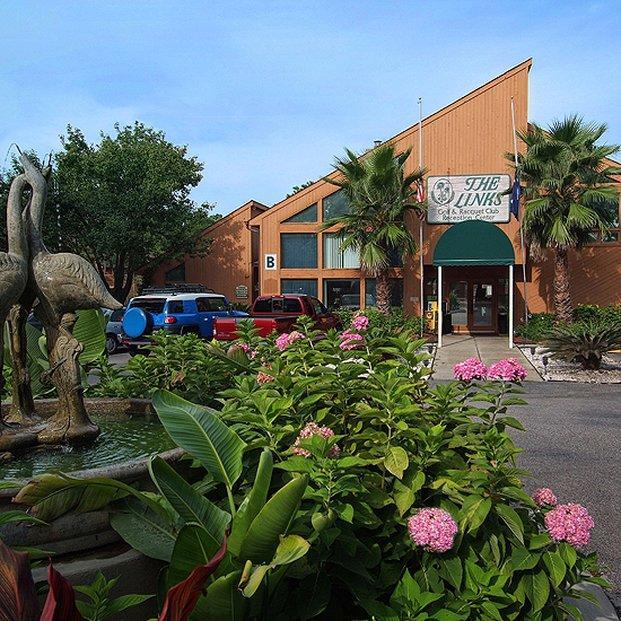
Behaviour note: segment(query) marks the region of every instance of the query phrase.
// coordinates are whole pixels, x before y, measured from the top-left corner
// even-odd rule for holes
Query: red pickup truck
[[[281,333],[290,332],[300,316],[306,315],[314,319],[317,328],[326,331],[332,328],[342,328],[341,319],[335,314],[328,311],[321,301],[312,296],[293,294],[282,294],[284,295],[260,296],[255,300],[249,317],[216,317],[213,326],[213,335],[216,340],[227,341],[237,339],[237,324],[241,321],[250,319],[258,329],[261,336],[266,336],[274,332]]]

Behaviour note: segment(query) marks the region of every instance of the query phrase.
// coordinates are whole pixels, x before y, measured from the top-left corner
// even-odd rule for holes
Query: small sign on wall
[[[235,289],[235,297],[239,299],[247,299],[248,297],[248,287],[245,285],[238,285]]]
[[[264,270],[277,270],[277,254],[264,254]]]

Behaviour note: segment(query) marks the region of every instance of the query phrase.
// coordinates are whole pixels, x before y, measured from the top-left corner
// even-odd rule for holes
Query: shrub
[[[531,342],[538,342],[546,338],[551,332],[555,325],[555,315],[551,313],[536,313],[529,316],[528,324],[524,323],[519,323],[515,328],[515,334]]]
[[[577,306],[573,311],[573,319],[578,322],[591,321],[597,321],[603,323],[611,323],[609,324],[621,323],[621,305],[611,305],[601,307],[597,305],[587,304],[582,304]]]
[[[603,355],[612,350],[621,348],[621,321],[614,323],[598,320],[586,320],[569,324],[560,324],[556,326],[550,335],[544,342],[547,351],[551,353],[552,357],[581,364],[583,369],[591,369],[595,370],[600,368]]]
[[[281,350],[273,343],[254,343],[252,335],[243,335],[254,356],[238,345],[233,354],[215,346],[210,351],[232,376],[231,385],[218,396],[218,411],[188,403],[166,392],[155,393],[155,409],[170,435],[192,456],[195,465],[190,483],[156,457],[149,468],[160,494],[143,494],[119,484],[48,475],[22,489],[16,501],[32,506],[32,513],[48,521],[71,509],[92,510],[112,502],[112,526],[134,547],[169,564],[161,584],[169,586],[190,576],[224,546],[226,555],[197,604],[197,619],[231,618],[229,607],[234,605],[237,619],[395,619],[555,619],[579,614],[564,598],[582,595],[574,586],[585,580],[602,584],[595,557],[565,540],[572,524],[547,505],[540,506],[524,492],[515,459],[519,451],[507,430],[523,428],[508,410],[521,403],[518,386],[504,381],[457,382],[430,387],[422,341],[409,331],[392,334],[371,328],[364,332],[365,347],[344,351],[339,333],[316,333],[309,321],[301,320],[298,337]],[[583,511],[575,509],[582,529],[579,544],[584,542],[591,523]],[[158,536],[145,536],[156,524]],[[231,533],[227,542],[223,537],[230,523]],[[261,382],[261,373],[274,379]]]

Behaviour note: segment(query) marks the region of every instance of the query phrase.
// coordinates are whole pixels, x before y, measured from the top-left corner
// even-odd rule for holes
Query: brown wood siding
[[[253,261],[256,265],[258,254],[257,232],[252,232],[247,225],[249,221],[267,208],[256,201],[250,201],[205,230],[202,234],[213,239],[209,254],[204,257],[185,256],[185,281],[202,284],[226,295],[232,302],[251,303],[253,295]],[[164,285],[166,272],[180,264],[180,262],[169,262],[161,264],[153,275],[151,281],[153,285]],[[248,289],[248,298],[237,298],[234,291],[238,285],[245,285]]]

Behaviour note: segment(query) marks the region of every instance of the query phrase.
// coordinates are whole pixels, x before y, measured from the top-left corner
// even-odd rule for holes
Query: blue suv
[[[164,290],[146,290],[149,292],[131,299],[123,316],[123,344],[127,346],[131,354],[135,354],[139,348],[150,344],[149,334],[161,329],[171,334],[184,334],[193,333],[210,340],[213,336],[213,325],[215,317],[245,317],[249,314],[239,311],[233,310],[227,298],[221,294],[206,292],[179,293],[175,290],[168,292]]]

